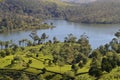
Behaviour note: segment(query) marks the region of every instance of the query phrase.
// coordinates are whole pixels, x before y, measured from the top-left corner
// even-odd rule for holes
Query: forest
[[[119,80],[120,78],[120,73],[119,75],[120,67],[120,54],[119,56],[120,50],[120,31],[119,31],[114,34],[116,36],[107,44],[99,46],[97,49],[92,49],[89,40],[88,36],[85,34],[81,35],[79,39],[76,38],[73,34],[69,34],[64,38],[64,42],[60,42],[56,37],[53,37],[53,40],[48,40],[47,42],[48,36],[45,32],[39,37],[35,32],[31,32],[30,37],[34,40],[32,41],[25,39],[19,41],[19,45],[18,45],[11,41],[0,41],[0,48],[1,46],[0,53],[0,65],[1,63],[0,70],[0,79],[3,80],[52,80],[108,80],[106,79],[113,80]]]
[[[76,22],[78,23],[95,24],[119,24],[120,22],[120,7],[120,2],[119,0],[113,1],[114,0],[107,1],[103,1],[105,0],[99,1],[99,0],[95,2],[86,4],[80,4],[74,3],[62,2],[59,0],[22,0],[1,0],[0,5],[0,32],[13,31],[18,30],[35,29],[44,29],[52,27],[50,26],[52,25],[47,25],[43,23],[45,19],[64,19],[70,21]]]

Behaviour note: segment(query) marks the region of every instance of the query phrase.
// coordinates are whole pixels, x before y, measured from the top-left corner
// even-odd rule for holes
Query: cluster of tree
[[[26,0],[21,0],[23,1],[17,0],[2,0],[4,1],[0,2],[0,7],[1,5],[0,10],[0,32],[10,31],[21,30],[36,29],[44,29],[52,27],[52,26],[45,24],[43,24],[43,20],[42,19],[44,18],[49,16],[50,14],[46,11],[49,11],[44,8],[48,6],[43,5],[44,3],[38,0],[28,0],[30,1]],[[48,13],[48,16],[47,15]]]
[[[98,49],[94,50],[90,56],[93,60],[91,64],[90,71],[89,69],[89,74],[94,76],[99,77],[101,76],[103,71],[105,71],[109,73],[111,70],[117,66],[120,66],[120,54],[119,56],[120,50],[120,44],[119,40],[120,36],[120,31],[119,31],[115,33],[116,38],[113,39],[110,43],[103,46],[100,46]]]
[[[4,70],[0,70],[0,79],[3,80],[42,80],[40,78],[35,75],[27,73],[21,71],[13,70],[15,69],[10,70],[6,70],[2,69]],[[3,73],[4,71],[4,75]],[[3,71],[3,72],[2,73],[2,71]]]
[[[30,36],[34,41],[32,45],[36,46],[34,45],[46,44],[40,48],[39,51],[35,49],[32,49],[28,50],[32,53],[34,53],[37,55],[34,57],[39,57],[39,53],[38,55],[39,52],[43,53],[43,55],[47,55],[51,54],[53,56],[53,60],[48,59],[46,60],[45,60],[44,64],[45,64],[47,60],[49,62],[47,62],[49,66],[53,63],[53,64],[61,66],[64,66],[66,64],[72,65],[74,66],[76,64],[80,64],[76,66],[80,67],[84,67],[82,66],[87,63],[88,56],[91,51],[91,47],[89,43],[87,35],[83,34],[80,38],[80,39],[77,40],[77,38],[71,34],[70,34],[66,37],[65,38],[64,43],[62,43],[58,40],[57,39],[56,37],[53,37],[53,40],[49,40],[48,42],[45,42],[45,39],[47,39],[47,36],[44,32],[41,36],[40,38],[35,32],[30,34],[32,35]]]
[[[81,4],[80,6],[76,6],[74,8],[73,5],[70,9],[66,9],[66,18],[70,21],[72,21],[84,23],[89,23],[104,24],[111,24],[120,23],[119,19],[120,21],[119,14],[120,13],[119,10],[120,5],[119,7],[120,2],[118,0],[114,1],[108,0],[110,1],[105,0],[107,1],[102,1],[96,2],[85,4]]]
[[[90,57],[92,60],[92,61],[89,67],[90,67],[88,72],[90,73],[88,74],[98,78],[106,72],[110,73],[112,69],[116,67],[116,66],[120,66],[120,54],[119,56],[120,50],[120,31],[116,32],[115,34],[116,38],[113,39],[110,43],[103,46],[101,46],[91,52],[91,48],[89,43],[88,36],[85,34],[81,35],[79,40],[74,35],[70,34],[66,37],[65,36],[64,42],[60,42],[55,36],[52,40],[47,41],[45,40],[49,37],[44,33],[39,37],[35,31],[31,33],[30,36],[34,41],[30,43],[32,44],[30,45],[24,45],[27,44],[27,40],[25,39],[24,39],[20,41],[20,45],[15,45],[14,43],[13,47],[10,47],[11,43],[8,44],[8,48],[4,46],[0,52],[0,57],[3,58],[6,56],[17,54],[18,50],[20,52],[26,52],[26,57],[31,58],[29,57],[39,60],[40,58],[41,52],[43,56],[50,55],[52,56],[52,59],[47,58],[42,61],[44,65],[50,66],[55,65],[60,66],[60,70],[61,72],[61,67],[67,64],[70,65],[71,65],[71,71],[65,72],[64,74],[60,72],[61,73],[56,73],[43,78],[48,79],[54,76],[56,75],[54,74],[58,74],[61,79],[75,79],[78,71],[78,69],[82,68],[87,62]],[[29,68],[33,61],[29,59],[30,60],[26,61],[20,56],[14,56],[12,60],[10,65],[7,65],[10,67],[11,65],[14,66],[14,64],[19,64],[20,67],[20,65],[23,67]],[[30,49],[25,50],[26,47],[23,46],[36,46],[38,45],[42,45],[36,49],[31,47]],[[41,74],[40,72],[41,76],[40,77],[47,72],[46,68],[43,68]],[[4,77],[0,77],[5,79],[8,77],[6,76],[2,76]],[[31,80],[31,78],[32,77],[28,76],[29,79],[27,80]],[[38,44],[39,39],[41,40],[40,44]],[[12,75],[8,73],[8,75],[12,78],[10,75]],[[6,43],[8,43],[7,40]],[[17,77],[20,78],[20,76]],[[21,71],[20,74],[21,76]],[[5,43],[4,41],[3,43]],[[15,74],[17,74],[16,72]],[[37,80],[37,78],[35,79]]]
[[[51,28],[51,26],[46,24],[43,24],[41,20],[33,17],[31,16],[20,15],[13,13],[9,13],[11,12],[7,13],[7,15],[3,14],[1,15],[5,16],[1,18],[0,21],[0,32],[2,33],[3,32],[10,31],[21,30],[36,29],[42,29]]]

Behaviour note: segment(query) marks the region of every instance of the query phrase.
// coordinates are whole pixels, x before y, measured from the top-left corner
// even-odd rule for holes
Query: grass
[[[18,50],[15,55],[10,55],[3,58],[0,58],[0,65],[1,63],[0,69],[11,69],[21,71],[21,70],[25,72],[34,74],[40,76],[45,77],[43,78],[47,77],[51,77],[50,78],[49,80],[56,80],[57,77],[58,79],[59,80],[62,78],[62,75],[67,74],[71,76],[75,76],[76,80],[95,80],[95,77],[91,77],[88,73],[90,66],[90,64],[92,60],[90,59],[88,59],[88,62],[81,68],[79,68],[76,75],[74,75],[74,71],[72,71],[71,66],[72,65],[65,64],[62,66],[57,65],[59,64],[53,64],[50,66],[48,65],[48,61],[45,62],[47,63],[44,63],[45,59],[49,60],[53,60],[53,57],[49,49],[54,49],[59,50],[59,48],[64,44],[55,44],[54,46],[54,44],[50,47],[45,47],[44,51],[45,50],[46,50],[45,52],[49,51],[49,54],[44,54],[44,52],[39,52],[39,49],[43,46],[45,45],[32,46],[30,47],[25,47],[24,50],[20,50],[20,51]],[[119,80],[120,74],[119,75],[120,69],[120,67],[118,67],[114,69],[109,73],[105,73],[107,72],[103,73],[103,75],[98,79],[101,80]],[[14,58],[15,56],[19,56],[21,57],[21,61],[15,64],[11,64],[11,62]],[[36,58],[36,53],[34,53],[30,52],[30,49],[34,49],[38,52],[39,56],[37,57]],[[32,60],[32,63],[28,66],[30,67],[24,66],[23,67],[24,62],[26,64],[30,61],[28,60]],[[45,68],[46,68],[46,72],[45,73],[41,73],[43,72],[42,69]],[[28,54],[33,55],[31,56],[27,56]],[[76,65],[78,65],[77,63]],[[55,47],[56,46],[58,47]]]
[[[28,58],[24,56],[22,56],[22,58],[27,64],[28,60],[32,60],[32,64],[30,64],[30,67],[36,68],[39,69],[43,69],[44,67],[49,71],[51,71],[59,73],[64,73],[71,70],[71,65],[66,65],[59,67],[61,66],[56,65],[48,66],[47,64],[43,64],[42,60],[43,62],[45,58],[46,59],[49,59],[47,58],[52,59],[50,55],[45,56],[42,55],[37,59],[41,59],[41,61],[33,58]],[[13,60],[13,55],[9,56],[8,56],[4,58],[2,58],[0,62],[1,64],[0,68],[3,68],[11,63],[12,58]],[[82,68],[78,70],[78,73],[87,72],[88,72],[90,62],[92,61],[90,59],[87,64]],[[9,69],[18,69],[16,70],[21,69],[19,70],[26,68],[20,65],[22,64],[15,64]],[[25,70],[29,71],[30,69],[30,72],[37,73],[38,73],[37,70],[30,68],[29,68]]]
[[[32,68],[26,68],[25,71],[31,72],[37,74],[41,73],[43,71]]]
[[[99,80],[120,80],[120,67],[117,67],[113,69],[110,73],[104,72],[104,73],[100,78]]]
[[[64,45],[59,43],[57,44],[53,44],[51,47],[45,46],[44,51],[40,52],[39,53],[39,49],[43,46],[45,45],[39,45],[35,46],[25,47],[24,50],[19,49],[16,53],[15,55],[11,55],[4,58],[0,58],[0,62],[1,64],[0,68],[2,69],[3,68],[10,69],[21,70],[26,71],[31,73],[40,75],[41,76],[40,74],[42,74],[42,75],[44,78],[48,76],[52,77],[51,78],[50,80],[56,80],[56,77],[60,79],[62,78],[62,75],[66,73],[67,74],[69,74],[70,71],[70,75],[73,75],[74,73],[75,72],[71,71],[71,65],[65,64],[62,66],[57,65],[59,64],[54,65],[56,64],[52,64],[51,66],[48,65],[48,61],[45,62],[47,63],[44,63],[45,59],[49,60],[53,60],[53,57],[50,50],[53,49],[57,51],[58,50]],[[84,72],[88,72],[90,63],[91,63],[91,59],[88,59],[88,61],[86,65],[84,65],[84,67],[79,69],[77,73],[78,74],[85,73],[86,75],[88,74]],[[12,64],[11,63],[11,59],[12,61],[15,56],[19,56],[21,57],[21,61],[15,64]],[[27,64],[29,60],[32,60],[32,63],[28,66],[30,67],[24,66],[22,65],[25,63]],[[42,73],[42,69],[45,68],[46,68],[46,71],[43,75]],[[31,49],[35,49],[37,51],[33,52],[30,52]],[[38,57],[36,57],[36,52],[38,53]],[[49,52],[46,54],[44,54],[44,52]],[[28,54],[30,55],[32,56],[28,56]],[[10,64],[12,65],[10,66],[9,66]],[[8,67],[5,67],[6,66]]]
[[[11,63],[12,58],[13,60],[13,55],[9,56],[4,57],[6,58],[0,58],[0,68],[4,68]]]
[[[71,65],[65,65],[61,67],[57,65],[55,66],[45,68],[47,69],[47,70],[59,73],[63,73],[62,74],[70,70],[71,70]]]
[[[39,61],[35,59],[30,59],[32,60],[32,64],[29,66],[36,68],[40,68],[40,69],[44,68],[43,62]]]
[[[84,67],[79,69],[77,73],[83,73],[88,72],[90,67],[91,59],[88,59],[88,61],[86,65],[84,65]]]
[[[36,49],[36,51],[40,51],[38,50],[44,45],[37,45],[39,46],[35,46],[25,47],[24,50],[20,51],[17,51],[15,55],[11,55],[4,58],[2,58],[0,59],[1,61],[0,60],[1,65],[0,68],[5,68],[5,66],[7,66],[11,64],[11,60],[13,60],[13,57],[17,55],[21,56],[22,60],[24,60],[26,64],[27,63],[28,63],[29,60],[32,60],[32,64],[31,62],[30,67],[37,68],[37,69],[41,69],[45,68],[49,71],[57,72],[58,73],[62,73],[62,74],[66,72],[71,70],[71,65],[67,65],[67,64],[63,66],[61,66],[61,67],[57,65],[53,65],[53,64],[50,66],[47,65],[49,64],[44,64],[44,60],[47,59],[51,60],[53,59],[51,53],[49,52],[50,53],[46,55],[42,55],[44,54],[43,52],[39,52],[39,57],[36,57],[36,53],[32,53],[28,50],[32,49]],[[82,68],[78,70],[78,73],[87,72],[88,72],[90,62],[92,61],[90,59],[87,64]],[[21,63],[17,63],[19,64],[14,64],[10,67],[6,67],[12,69],[18,69],[16,70],[21,69],[19,70],[26,68],[20,64],[23,64]],[[37,73],[37,70],[30,68],[26,69],[28,71],[30,70],[31,73],[33,70],[33,74],[34,72]],[[30,54],[34,57],[28,57],[25,55]],[[61,45],[62,45],[64,44],[59,44],[59,42],[57,45],[59,49]],[[45,50],[49,51],[49,48],[45,48]],[[55,47],[56,45],[55,43],[55,45],[53,44]]]

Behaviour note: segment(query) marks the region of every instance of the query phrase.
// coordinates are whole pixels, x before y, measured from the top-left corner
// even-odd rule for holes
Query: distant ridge
[[[75,3],[87,3],[97,1],[95,0],[60,0],[62,1]]]

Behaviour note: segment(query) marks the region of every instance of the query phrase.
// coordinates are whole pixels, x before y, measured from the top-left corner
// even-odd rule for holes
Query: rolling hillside
[[[63,2],[51,0],[52,1],[46,0],[2,0],[0,3],[0,28],[0,32],[4,32],[10,30],[10,31],[27,29],[40,28],[48,28],[48,25],[47,27],[43,25],[41,25],[41,24],[43,20],[44,19],[54,17],[59,17],[63,18],[63,15],[60,9],[61,9],[63,5],[64,6],[68,5],[64,3]]]

